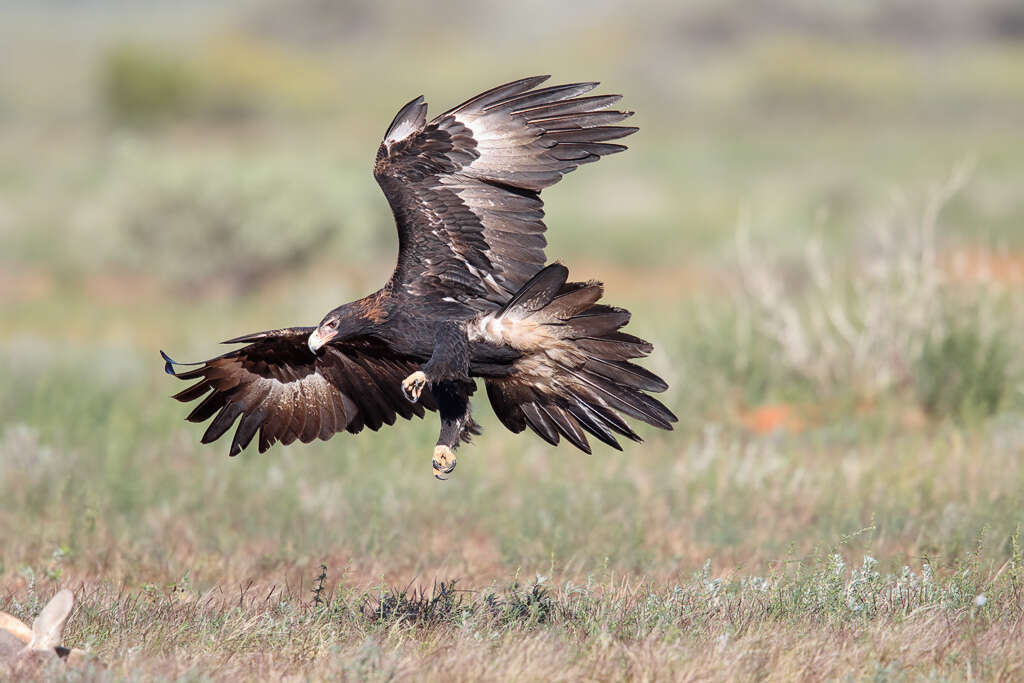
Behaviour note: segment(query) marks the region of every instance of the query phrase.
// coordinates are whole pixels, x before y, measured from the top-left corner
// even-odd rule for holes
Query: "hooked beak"
[[[320,328],[316,328],[310,335],[308,339],[308,347],[315,356],[320,349],[332,339],[335,335],[330,333],[324,337],[321,334]]]

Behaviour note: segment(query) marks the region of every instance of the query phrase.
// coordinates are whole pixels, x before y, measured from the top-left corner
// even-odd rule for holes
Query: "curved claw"
[[[435,478],[446,481],[446,477],[440,476],[444,474],[449,474],[456,468],[456,458],[454,452],[447,446],[439,445],[435,447],[432,464]]]
[[[416,371],[403,380],[401,386],[402,391],[408,401],[415,404],[418,400],[427,382],[426,374],[422,371]]]

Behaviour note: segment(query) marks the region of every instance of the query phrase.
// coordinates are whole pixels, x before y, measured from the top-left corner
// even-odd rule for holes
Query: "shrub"
[[[119,124],[141,125],[157,123],[189,117],[230,122],[280,110],[296,113],[329,109],[337,87],[330,75],[312,60],[266,43],[238,38],[214,40],[186,58],[149,46],[130,44],[117,45],[110,49],[101,66],[101,102],[112,121]]]
[[[174,56],[136,45],[123,44],[113,47],[106,56],[102,66],[102,103],[109,116],[117,123],[138,124],[147,124],[180,117],[190,112],[199,96],[199,80],[192,66],[186,61]]]
[[[328,248],[341,228],[350,198],[340,189],[342,172],[327,162],[270,155],[256,159],[238,158],[236,154],[197,155],[184,153],[172,155],[157,154],[145,145],[132,142],[115,149],[110,165],[111,171],[81,210],[74,213],[70,243],[91,245],[89,249],[70,256],[76,267],[85,271],[110,269],[142,273],[186,292],[214,286],[236,292],[261,285],[269,279],[301,267]]]
[[[967,180],[966,168],[960,170],[933,192],[920,215],[901,215],[876,229],[874,243],[863,255],[830,261],[818,247],[809,247],[796,277],[793,268],[767,263],[747,242],[742,231],[738,243],[743,294],[737,304],[743,321],[735,327],[747,330],[737,356],[763,358],[766,350],[777,370],[758,376],[809,388],[816,398],[851,397],[867,401],[896,390],[911,388],[922,409],[933,416],[962,418],[993,415],[1009,393],[1014,358],[1008,339],[1017,313],[999,282],[964,283],[953,278],[940,250],[938,218],[944,205]]]
[[[913,369],[915,390],[920,404],[927,413],[935,417],[952,417],[960,420],[991,416],[999,410],[1009,392],[1012,356],[1006,333],[1000,328],[993,331],[986,331],[975,316],[968,315],[960,318],[953,318],[926,339]]]

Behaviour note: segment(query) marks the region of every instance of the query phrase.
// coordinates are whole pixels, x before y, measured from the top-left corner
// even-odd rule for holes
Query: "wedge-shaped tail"
[[[560,264],[550,265],[536,275],[497,313],[478,319],[469,330],[474,337],[512,346],[524,354],[507,377],[487,379],[487,394],[497,416],[507,428],[516,434],[529,427],[550,444],[558,444],[562,436],[586,453],[591,452],[586,433],[621,451],[617,436],[641,441],[622,416],[633,418],[670,431],[677,417],[659,401],[647,394],[666,390],[668,385],[659,377],[630,361],[647,355],[653,348],[648,342],[620,331],[631,319],[627,310],[597,303],[604,291],[598,281],[567,283],[568,270]]]

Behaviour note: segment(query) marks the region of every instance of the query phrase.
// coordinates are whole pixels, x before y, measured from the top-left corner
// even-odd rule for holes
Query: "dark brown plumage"
[[[548,77],[533,77],[496,87],[428,121],[422,96],[403,107],[389,126],[375,159],[374,174],[394,213],[399,235],[399,254],[394,274],[380,291],[330,311],[318,327],[284,328],[229,340],[246,346],[180,372],[165,354],[167,372],[197,382],[174,397],[185,402],[203,399],[186,419],[197,423],[212,419],[201,441],[215,441],[238,421],[229,453],[235,456],[257,436],[260,453],[275,443],[324,439],[342,430],[354,433],[439,409],[442,426],[432,465],[438,478],[455,468],[454,449],[479,431],[468,406],[477,377],[484,378],[490,403],[503,424],[515,433],[529,427],[552,445],[562,437],[589,453],[586,432],[618,449],[617,435],[640,441],[619,413],[668,430],[676,416],[646,392],[665,391],[666,382],[629,361],[650,353],[649,343],[619,331],[630,320],[628,311],[596,303],[603,292],[599,283],[568,283],[568,270],[558,263],[546,267],[542,191],[580,165],[626,148],[610,141],[632,134],[637,128],[616,125],[632,113],[609,109],[620,96],[586,96],[596,82],[538,88]]]

